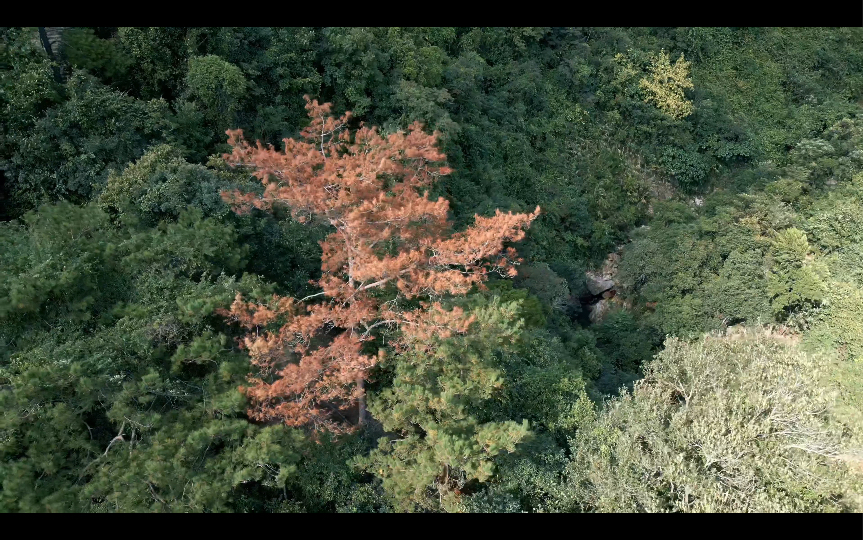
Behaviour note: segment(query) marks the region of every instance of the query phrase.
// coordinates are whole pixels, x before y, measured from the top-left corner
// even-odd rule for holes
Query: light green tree
[[[570,472],[571,485],[585,509],[601,511],[694,512],[798,512],[861,511],[863,480],[859,468],[863,455],[859,424],[849,424],[835,414],[842,402],[838,386],[828,381],[835,366],[829,359],[807,356],[788,338],[769,336],[760,330],[727,337],[707,336],[692,344],[669,338],[663,351],[647,366],[645,377],[632,392],[610,402],[592,422],[587,422],[574,438]]]
[[[672,66],[668,55],[663,49],[659,54],[652,57],[648,75],[639,80],[639,86],[646,94],[646,100],[671,117],[677,119],[681,119],[691,115],[694,109],[693,103],[685,98],[684,91],[694,87],[689,75],[690,71],[690,63],[685,61],[682,54]]]
[[[239,109],[241,100],[245,95],[248,87],[248,83],[240,68],[215,55],[208,55],[199,57],[190,57],[189,62],[189,68],[186,77],[186,92],[188,97],[199,103],[209,121],[219,129],[229,129],[235,126],[235,116]]]
[[[824,301],[827,291],[825,280],[829,277],[829,271],[823,263],[812,256],[806,233],[793,227],[775,233],[770,254],[772,262],[767,287],[774,313],[778,319],[783,320],[793,317],[801,311],[817,307]]]

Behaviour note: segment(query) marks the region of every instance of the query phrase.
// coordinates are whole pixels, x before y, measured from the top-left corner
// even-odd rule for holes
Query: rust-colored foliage
[[[472,320],[459,310],[445,311],[435,299],[442,295],[463,295],[474,285],[481,285],[491,271],[513,276],[516,252],[511,248],[503,250],[504,241],[518,241],[537,214],[497,213],[491,218],[476,216],[474,225],[462,232],[452,233],[446,199],[430,200],[424,188],[438,177],[452,172],[443,165],[446,156],[435,147],[438,134],[426,134],[416,122],[405,132],[382,136],[376,129],[362,126],[352,134],[346,127],[350,112],[337,119],[329,115],[330,105],[306,99],[311,124],[301,132],[301,140],[286,139],[284,151],[245,142],[241,130],[227,131],[233,152],[224,156],[232,165],[252,167],[265,188],[263,195],[227,191],[223,196],[238,212],[284,204],[298,220],[323,219],[336,229],[322,243],[322,276],[318,282],[324,302],[309,304],[290,298],[275,297],[266,305],[247,303],[239,295],[226,314],[251,330],[244,342],[254,363],[271,383],[256,374],[249,377],[250,386],[242,389],[253,403],[248,415],[260,421],[282,420],[292,426],[308,425],[338,431],[350,429],[344,422],[334,422],[332,413],[362,400],[364,379],[378,358],[360,353],[364,341],[373,339],[372,330],[383,325],[401,329],[401,341],[466,331]],[[403,310],[404,299],[429,298],[420,309]],[[264,331],[265,326],[276,321],[285,321],[278,331]],[[380,298],[382,288],[390,292],[387,302]],[[299,361],[291,361],[292,351]]]

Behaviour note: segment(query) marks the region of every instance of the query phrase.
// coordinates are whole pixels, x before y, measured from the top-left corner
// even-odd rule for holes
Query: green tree
[[[853,468],[859,465],[859,427],[847,424],[834,414],[841,402],[835,385],[828,382],[831,362],[807,356],[787,340],[765,335],[761,331],[724,338],[707,337],[691,344],[670,338],[632,392],[610,402],[593,420],[581,427],[575,437],[570,465],[570,485],[583,509],[596,511],[699,512],[794,512],[854,511],[860,507],[861,474]]]
[[[680,119],[690,115],[693,110],[692,102],[687,100],[684,96],[684,90],[693,89],[693,83],[689,77],[690,63],[685,61],[682,54],[672,66],[668,54],[663,50],[652,58],[648,76],[639,80],[639,86],[647,95],[646,100],[674,119]]]
[[[830,273],[823,263],[812,259],[806,234],[799,229],[790,228],[776,233],[772,243],[771,258],[771,270],[767,284],[774,313],[781,320],[786,320],[803,311],[817,308],[824,300],[827,290],[826,280]]]
[[[501,453],[515,451],[517,444],[529,435],[528,422],[486,420],[481,416],[483,402],[494,398],[503,383],[500,371],[494,365],[495,351],[504,349],[516,339],[523,322],[516,318],[519,307],[517,302],[500,305],[496,303],[474,309],[476,320],[466,335],[424,343],[416,343],[412,349],[400,355],[394,364],[392,385],[369,400],[369,410],[387,432],[396,434],[397,438],[383,437],[376,452],[357,462],[380,478],[386,491],[400,510],[429,509],[435,510],[455,509],[462,489],[470,482],[484,482],[491,478],[494,470],[494,458]]]
[[[215,55],[210,55],[199,57],[190,57],[189,62],[189,68],[186,77],[186,94],[188,98],[199,102],[207,120],[218,130],[223,129],[232,129],[236,124],[236,115],[241,106],[241,101],[246,95],[248,84],[240,68]]]

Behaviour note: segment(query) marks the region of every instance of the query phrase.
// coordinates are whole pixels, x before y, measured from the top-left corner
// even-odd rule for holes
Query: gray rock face
[[[592,295],[598,295],[613,288],[615,284],[613,280],[587,271],[585,279],[586,284],[589,291]]]
[[[591,307],[591,310],[589,314],[589,320],[595,324],[600,323],[605,316],[611,309],[611,302],[607,299],[602,299]]]

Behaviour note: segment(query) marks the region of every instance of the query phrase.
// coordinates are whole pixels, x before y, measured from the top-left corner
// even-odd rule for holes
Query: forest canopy
[[[858,28],[211,28],[7,27],[0,34],[0,512],[863,512],[863,30]]]

